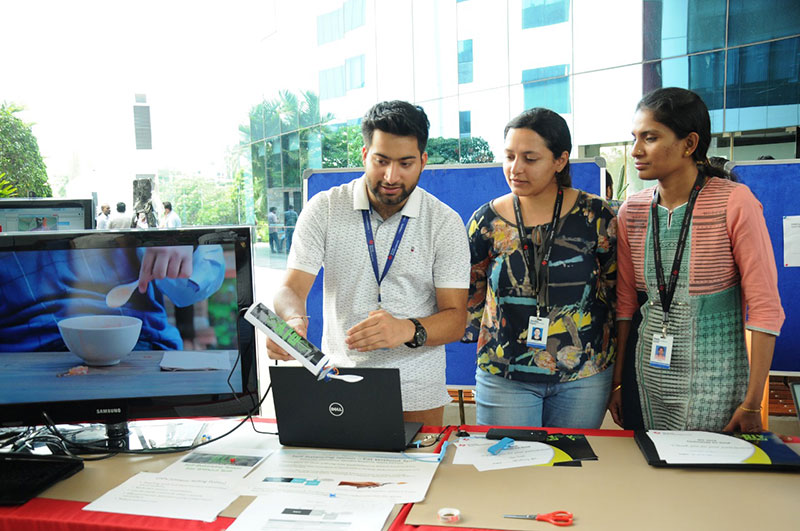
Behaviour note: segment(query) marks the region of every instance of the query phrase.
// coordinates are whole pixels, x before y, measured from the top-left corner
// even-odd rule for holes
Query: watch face
[[[416,331],[415,339],[415,343],[419,346],[423,345],[426,341],[427,337],[427,333],[425,329],[419,324]]]

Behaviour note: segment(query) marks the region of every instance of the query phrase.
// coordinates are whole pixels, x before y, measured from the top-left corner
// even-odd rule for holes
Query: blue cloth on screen
[[[144,295],[135,290],[127,303],[119,308],[109,308],[104,300],[111,287],[137,280],[145,248],[82,249],[0,252],[0,352],[65,351],[66,347],[58,331],[57,322],[64,318],[88,315],[121,315],[137,317],[142,320],[142,330],[135,350],[174,350],[184,348],[178,329],[168,323],[163,295],[167,296],[178,307],[188,306],[205,299],[219,289],[224,279],[225,265],[222,249],[220,245],[201,245],[193,253],[193,273],[189,279],[163,279],[150,282]]]

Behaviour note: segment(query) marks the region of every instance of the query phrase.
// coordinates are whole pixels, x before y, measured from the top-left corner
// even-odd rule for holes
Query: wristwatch
[[[424,345],[427,339],[427,331],[417,319],[412,318],[408,319],[415,325],[415,333],[412,341],[406,342],[405,345],[411,348],[416,348]]]

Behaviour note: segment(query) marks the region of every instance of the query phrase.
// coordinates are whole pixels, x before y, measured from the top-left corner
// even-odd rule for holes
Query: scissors
[[[530,520],[545,521],[557,526],[570,526],[573,522],[573,514],[566,511],[556,511],[551,513],[539,514],[529,514],[517,515],[505,514],[503,518],[523,519]]]

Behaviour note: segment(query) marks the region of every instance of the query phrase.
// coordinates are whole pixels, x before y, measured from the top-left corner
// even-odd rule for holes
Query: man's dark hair
[[[116,205],[117,212],[123,213],[126,209],[126,204],[123,202],[118,202]]]
[[[288,210],[293,210],[294,208],[292,204],[289,204],[288,206]]]
[[[172,205],[170,201],[164,201],[163,204],[163,206],[165,210],[167,209],[171,211],[172,211]]]
[[[403,101],[395,100],[391,101],[378,103],[368,110],[362,120],[362,133],[364,144],[368,149],[371,145],[373,134],[376,129],[388,133],[400,136],[414,136],[417,140],[420,153],[425,152],[428,138],[430,123],[422,107]]]
[[[271,207],[269,210],[269,212],[277,212],[277,207]]]

